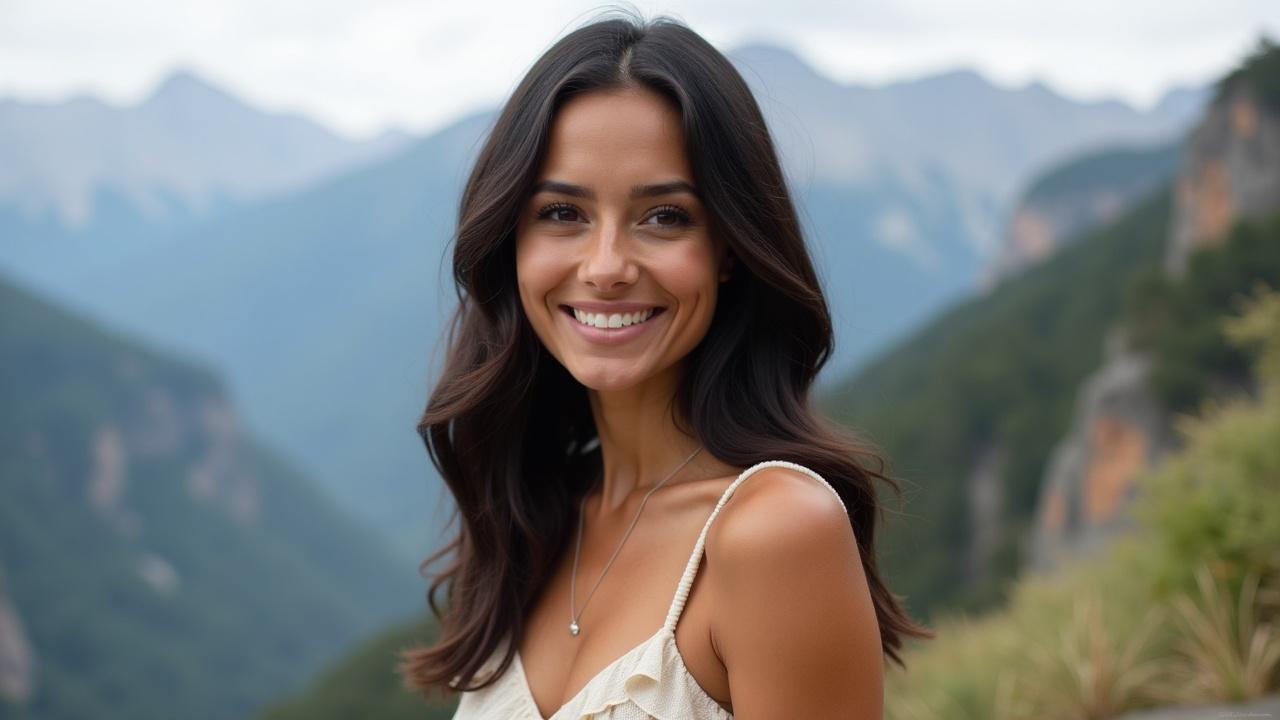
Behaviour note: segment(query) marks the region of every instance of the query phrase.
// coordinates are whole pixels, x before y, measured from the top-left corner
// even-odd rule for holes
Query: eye
[[[569,204],[561,202],[557,202],[546,205],[535,214],[538,220],[549,220],[553,222],[576,222],[579,218],[573,217],[582,215],[577,208]],[[569,213],[569,218],[564,217],[561,213]]]
[[[669,221],[655,223],[660,227],[669,227],[673,228],[687,226],[693,224],[691,215],[683,209],[673,205],[663,205],[655,209],[648,219],[661,218],[665,217]]]

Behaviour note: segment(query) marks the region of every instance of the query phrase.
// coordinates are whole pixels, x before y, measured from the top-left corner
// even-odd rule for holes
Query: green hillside
[[[1152,176],[1173,177],[1181,155],[1181,142],[1175,142],[1148,147],[1119,147],[1080,156],[1052,169],[1035,180],[1023,195],[1023,202],[1027,203],[1055,196],[1094,191],[1101,187],[1122,188],[1141,184]]]
[[[422,620],[399,626],[378,635],[315,678],[305,692],[275,704],[261,716],[259,720],[345,720],[351,718],[374,720],[449,720],[456,709],[456,697],[444,702],[435,696],[429,704],[420,694],[404,689],[401,676],[394,672],[400,651],[416,645],[431,643],[437,635],[437,628],[433,621]]]
[[[7,718],[125,720],[242,718],[281,694],[292,692],[356,639],[414,611],[421,599],[420,581],[412,566],[398,566],[371,533],[354,525],[302,477],[240,429],[217,376],[205,369],[138,345],[50,305],[0,277],[0,493],[0,595],[7,596],[31,649],[29,687],[0,695],[0,715]]]
[[[1152,352],[1151,386],[1163,403],[1172,411],[1191,411],[1206,397],[1249,384],[1249,361],[1242,351],[1228,342],[1219,323],[1220,315],[1232,307],[1238,295],[1259,282],[1274,285],[1280,277],[1280,214],[1266,221],[1235,224],[1222,246],[1211,252],[1195,252],[1189,259],[1185,276],[1175,281],[1158,269],[1148,269],[1138,276],[1126,309],[1126,325],[1131,328],[1135,345]]]
[[[822,400],[827,413],[867,434],[888,457],[891,472],[906,481],[905,516],[890,512],[882,539],[883,566],[896,593],[905,594],[911,611],[927,619],[936,608],[985,608],[1001,598],[1001,585],[1019,569],[1019,541],[1030,524],[1047,456],[1068,427],[1079,382],[1100,363],[1104,334],[1123,309],[1127,285],[1139,270],[1159,266],[1172,205],[1167,186],[1139,203],[1112,224],[1088,233],[1042,264],[1002,284],[986,296],[970,300],[944,314],[911,339],[878,359]],[[961,570],[973,528],[968,527],[967,474],[987,447],[1000,447],[1005,454],[1002,468],[1004,521],[990,581],[972,588]]]

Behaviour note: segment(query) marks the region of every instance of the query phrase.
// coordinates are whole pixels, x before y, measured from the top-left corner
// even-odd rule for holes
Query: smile
[[[644,333],[652,324],[651,320],[664,312],[665,307],[655,307],[623,313],[590,312],[567,305],[561,305],[560,309],[566,315],[582,337],[594,343],[607,344],[616,344],[628,341]]]
[[[630,313],[592,313],[568,306],[562,306],[570,309],[574,318],[582,324],[599,328],[621,328],[642,323],[648,320],[658,311],[662,309],[657,307]]]

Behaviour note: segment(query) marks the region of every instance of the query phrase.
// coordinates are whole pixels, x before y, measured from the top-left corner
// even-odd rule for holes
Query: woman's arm
[[[713,523],[707,539],[708,576],[713,606],[712,641],[728,671],[732,706],[736,720],[753,720],[788,717],[881,720],[883,712],[883,653],[874,607],[849,519],[840,500],[813,478],[788,468],[769,467],[743,482]]]

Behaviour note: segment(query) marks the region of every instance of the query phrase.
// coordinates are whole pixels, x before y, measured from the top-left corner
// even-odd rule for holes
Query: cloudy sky
[[[349,136],[368,136],[391,126],[425,133],[470,110],[500,103],[534,59],[556,39],[610,5],[569,0],[514,2],[403,0],[0,0],[0,97],[47,102],[86,92],[120,104],[138,102],[173,68],[187,68],[263,108],[306,113]],[[718,0],[654,3],[637,0],[629,5],[647,16],[667,14],[683,20],[723,50],[752,40],[783,44],[840,82],[874,84],[965,66],[977,69],[999,85],[1016,87],[1038,79],[1079,100],[1117,97],[1144,108],[1172,85],[1207,83],[1233,65],[1265,33],[1280,39],[1280,0],[1036,0],[970,0],[961,4],[944,0],[793,0],[762,5]]]

